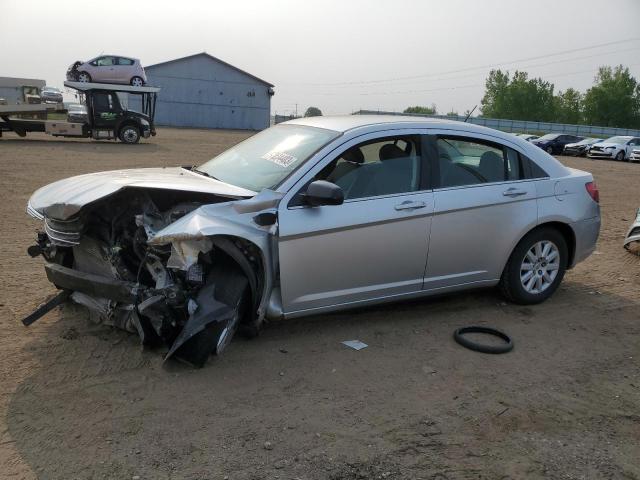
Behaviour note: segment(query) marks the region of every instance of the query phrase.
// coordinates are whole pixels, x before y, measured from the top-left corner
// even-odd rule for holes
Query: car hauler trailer
[[[160,87],[138,87],[97,83],[65,82],[65,86],[76,90],[84,95],[87,111],[87,119],[84,123],[53,120],[24,119],[16,116],[27,113],[47,112],[53,110],[62,114],[67,110],[41,105],[0,105],[0,137],[3,131],[12,131],[23,138],[29,132],[44,132],[53,136],[76,137],[89,137],[95,139],[119,139],[125,143],[137,143],[141,137],[147,138],[156,134],[154,123],[156,100]],[[127,95],[139,95],[141,99],[142,112],[128,110],[126,105],[128,99]],[[27,112],[26,107],[32,107]]]

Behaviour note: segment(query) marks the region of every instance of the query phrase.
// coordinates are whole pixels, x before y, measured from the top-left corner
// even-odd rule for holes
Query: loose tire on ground
[[[541,227],[530,232],[522,239],[514,249],[503,272],[499,285],[501,292],[509,301],[520,304],[536,304],[542,302],[551,296],[558,287],[562,280],[568,264],[568,248],[564,236],[556,229],[552,227]],[[550,252],[542,255],[536,255],[536,250],[539,245],[543,250],[549,246]],[[532,286],[527,272],[533,272],[535,279]],[[556,256],[552,255],[551,251],[556,252]]]
[[[512,350],[514,345],[512,339],[505,333],[499,330],[493,328],[480,326],[470,326],[457,329],[454,333],[454,338],[456,342],[465,347],[478,352],[496,354],[506,353]],[[499,345],[486,345],[475,342],[464,336],[467,333],[482,333],[492,335],[502,339],[506,343]]]

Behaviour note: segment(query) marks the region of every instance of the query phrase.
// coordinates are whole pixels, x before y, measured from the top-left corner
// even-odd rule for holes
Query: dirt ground
[[[55,290],[45,279],[41,261],[25,254],[39,225],[24,214],[29,195],[39,186],[74,174],[127,167],[198,164],[245,137],[248,133],[160,129],[158,137],[136,146],[81,140],[52,140],[42,134],[20,139],[8,134],[0,140],[0,264],[3,268],[0,286],[0,478],[18,479],[379,479],[421,478],[426,479],[640,479],[640,258],[622,249],[622,239],[640,204],[640,165],[562,157],[564,164],[593,172],[600,188],[604,224],[596,253],[568,273],[559,291],[545,304],[529,307],[506,304],[493,289],[290,321],[272,322],[256,340],[236,339],[221,358],[214,358],[200,371],[177,364],[163,365],[161,352],[142,349],[135,336],[90,323],[85,309],[66,305],[26,329],[19,321]],[[471,324],[493,325],[510,333],[516,342],[514,352],[495,356],[475,353],[458,346],[451,337],[455,328]],[[360,352],[346,348],[340,341],[359,338],[370,346]]]

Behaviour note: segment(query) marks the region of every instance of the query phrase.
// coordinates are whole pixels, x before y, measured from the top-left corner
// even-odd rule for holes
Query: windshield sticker
[[[289,154],[284,152],[279,152],[273,151],[265,154],[261,158],[272,162],[279,166],[285,168],[289,166],[297,160],[297,158]]]

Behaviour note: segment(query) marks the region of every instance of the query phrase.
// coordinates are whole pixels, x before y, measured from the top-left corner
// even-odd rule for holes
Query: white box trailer
[[[0,104],[10,105],[27,104],[35,104],[40,103],[40,94],[42,89],[46,84],[45,80],[11,77],[0,77]]]

